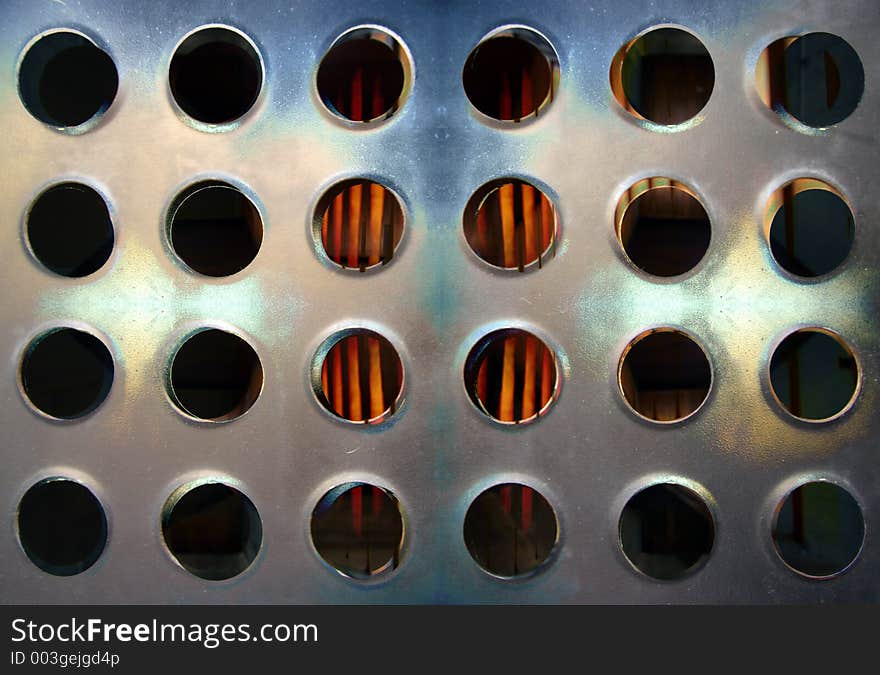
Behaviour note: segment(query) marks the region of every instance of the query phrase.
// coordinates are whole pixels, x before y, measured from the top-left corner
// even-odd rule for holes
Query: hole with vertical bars
[[[467,204],[463,217],[465,237],[472,250],[484,261],[495,267],[522,272],[531,267],[541,268],[545,260],[553,255],[557,238],[557,219],[555,207],[541,189],[526,181],[513,178],[504,178],[487,183],[476,191]]]
[[[316,210],[316,224],[320,229],[320,242],[324,252],[331,261],[342,268],[355,269],[362,271],[387,264],[393,257],[403,235],[404,223],[404,214],[398,198],[391,190],[376,182],[365,179],[352,179],[335,184],[319,200]]]
[[[396,349],[386,338],[371,330],[359,328],[332,335],[318,351],[318,357],[321,361],[319,376],[315,392],[319,403],[327,410],[338,418],[352,422],[366,424],[377,424],[389,418],[399,407],[402,401],[404,377],[403,366]]]
[[[513,328],[507,328],[494,331],[485,336],[472,348],[465,365],[465,384],[469,397],[479,410],[496,422],[508,424],[519,424],[532,421],[547,413],[558,393],[558,375],[556,358],[553,352],[540,338],[525,330]]]

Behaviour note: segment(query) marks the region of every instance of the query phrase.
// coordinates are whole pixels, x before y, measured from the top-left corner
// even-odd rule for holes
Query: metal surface
[[[880,600],[880,463],[879,210],[876,179],[880,106],[880,17],[875,0],[688,0],[549,3],[517,2],[168,1],[2,0],[0,58],[0,183],[0,298],[2,373],[0,392],[0,599],[4,602],[512,602],[811,602]],[[757,56],[774,38],[809,31],[835,32],[855,47],[865,67],[865,92],[858,110],[838,127],[810,135],[792,129],[762,105],[753,83]],[[659,133],[619,108],[609,86],[609,64],[620,46],[651,25],[678,24],[696,33],[713,56],[716,78],[711,99],[698,118],[675,133]],[[160,518],[163,502],[181,483],[211,476],[228,477],[252,499],[262,517],[264,544],[255,564],[239,577],[219,583],[198,579],[176,564],[162,544]],[[80,30],[108,50],[119,71],[119,94],[106,115],[84,134],[61,134],[30,117],[17,96],[16,63],[34,35],[60,26]],[[253,39],[265,64],[264,88],[254,109],[220,134],[183,122],[168,92],[167,69],[174,47],[191,29],[210,23],[230,24]],[[656,582],[633,571],[618,548],[617,522],[622,506],[637,489],[660,475],[693,485],[710,500],[718,531],[710,560],[698,572],[678,582]],[[709,252],[684,279],[657,282],[628,265],[615,237],[614,210],[621,191],[648,175],[682,180],[699,194],[713,224]],[[382,25],[399,35],[412,57],[413,88],[399,111],[385,123],[354,130],[323,110],[313,84],[319,59],[340,33],[360,24]],[[467,397],[461,376],[468,351],[483,334],[502,326],[526,326],[558,351],[562,379],[559,398],[544,418],[521,428],[506,428],[484,419]],[[463,64],[480,37],[505,24],[524,24],[544,33],[560,57],[557,97],[538,119],[518,126],[488,123],[471,110],[460,83]],[[223,179],[246,189],[266,224],[262,248],[250,267],[228,279],[197,277],[175,260],[165,240],[165,213],[182,187],[202,179]],[[863,508],[867,536],[860,558],[846,573],[821,583],[794,575],[774,553],[769,527],[778,499],[803,478],[823,476],[847,486]],[[369,481],[392,490],[402,503],[407,533],[398,570],[365,583],[343,577],[323,563],[309,542],[309,515],[327,489],[348,481]],[[822,178],[845,193],[856,217],[855,245],[841,272],[817,282],[798,282],[775,266],[762,233],[764,208],[776,187],[803,175]],[[463,518],[470,502],[486,487],[511,478],[539,488],[559,514],[560,541],[552,561],[535,576],[513,582],[490,577],[473,562],[462,540]],[[256,347],[266,375],[262,395],[245,416],[225,424],[199,423],[179,414],[166,393],[167,363],[183,336],[204,325],[231,327]],[[375,329],[397,346],[406,372],[405,402],[389,422],[371,429],[336,421],[318,406],[311,387],[312,356],[333,331],[357,326]],[[100,408],[80,422],[52,422],[30,409],[19,392],[17,369],[24,345],[48,326],[85,324],[108,342],[117,364],[112,392]],[[520,176],[543,188],[559,208],[560,232],[556,258],[526,274],[493,272],[468,249],[461,222],[465,204],[479,185],[505,175]],[[29,562],[15,538],[15,508],[23,492],[41,477],[64,474],[92,487],[106,508],[111,536],[97,565],[75,577],[52,577]],[[680,326],[706,347],[713,368],[713,387],[702,410],[681,424],[657,425],[635,417],[623,401],[616,382],[619,356],[630,339],[655,326]],[[767,371],[771,350],[789,332],[803,325],[823,326],[843,334],[861,364],[861,392],[848,414],[823,426],[798,422],[779,409],[769,391]],[[72,280],[49,274],[27,253],[21,220],[33,198],[49,184],[81,179],[107,196],[117,240],[110,262],[94,275]],[[335,270],[315,252],[312,211],[326,187],[350,176],[380,180],[401,196],[406,216],[404,237],[391,265],[368,273]]]

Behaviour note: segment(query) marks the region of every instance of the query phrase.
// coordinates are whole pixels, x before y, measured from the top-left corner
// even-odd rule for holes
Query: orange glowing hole
[[[335,185],[323,196],[318,205],[317,212],[320,225],[320,238],[324,251],[330,260],[344,268],[358,269],[362,271],[375,266],[387,264],[392,258],[403,235],[404,217],[400,202],[393,192],[379,183],[367,180],[347,180]]]
[[[333,414],[345,420],[366,424],[378,424],[393,414],[400,404],[403,388],[403,366],[397,351],[387,339],[370,330],[359,329],[337,339],[326,353],[320,371],[320,388],[317,392],[320,403]]]
[[[557,218],[554,206],[541,190],[528,182],[517,179],[503,179],[488,183],[475,192],[465,209],[464,224],[465,237],[472,250],[484,261],[498,268],[522,271],[531,266],[541,267],[544,260],[552,256],[556,240]]]
[[[555,355],[540,338],[524,330],[518,329],[502,329],[493,332],[482,338],[471,351],[465,367],[465,377],[468,394],[475,405],[485,414],[497,422],[515,424],[532,421],[548,411],[557,393],[558,376]]]

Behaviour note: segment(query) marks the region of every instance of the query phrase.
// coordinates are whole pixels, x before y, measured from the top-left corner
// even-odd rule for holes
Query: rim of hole
[[[713,495],[705,486],[698,482],[679,475],[653,475],[639,480],[627,487],[617,501],[619,514],[614,524],[614,535],[619,553],[629,568],[642,577],[656,583],[671,584],[679,583],[692,577],[709,563],[715,550],[720,530],[717,504]],[[661,486],[673,486],[690,493],[698,499],[708,514],[712,538],[711,544],[703,559],[698,561],[678,576],[666,578],[651,575],[639,568],[629,557],[624,549],[622,533],[622,521],[625,509],[633,499],[646,491]]]
[[[627,409],[639,419],[654,425],[670,426],[683,423],[698,414],[706,405],[713,393],[715,381],[715,372],[713,363],[707,350],[703,343],[688,331],[676,326],[660,326],[644,330],[628,341],[619,359],[616,371],[617,387],[620,398]],[[651,336],[659,333],[675,333],[687,339],[699,348],[705,358],[709,371],[709,378],[708,389],[700,404],[695,409],[685,416],[671,420],[659,420],[648,417],[636,410],[627,397],[624,390],[623,377],[623,371],[625,360],[634,346]]]
[[[35,119],[53,130],[71,135],[78,135],[86,132],[98,125],[110,110],[119,93],[119,75],[116,63],[107,45],[102,41],[87,34],[75,28],[67,27],[57,27],[42,32],[32,37],[20,52],[16,65],[16,89],[19,100],[30,115]],[[113,67],[115,82],[112,95],[100,105],[90,117],[79,123],[70,125],[56,124],[57,120],[47,119],[33,111],[33,107],[25,101],[31,97],[22,91],[22,70],[26,65],[27,58],[32,49],[38,45],[41,41],[66,34],[82,39],[104,54],[109,60]]]
[[[205,476],[192,479],[180,484],[172,490],[160,509],[158,533],[162,548],[173,563],[188,574],[214,583],[234,583],[245,574],[253,570],[261,558],[265,545],[265,535],[262,518],[258,508],[249,495],[241,481],[224,475]],[[259,526],[259,545],[251,558],[245,566],[233,574],[226,576],[205,576],[186,566],[178,557],[168,544],[166,537],[166,527],[176,507],[180,501],[195,490],[212,485],[218,485],[233,491],[243,499],[242,504],[251,508]]]
[[[167,362],[165,378],[166,395],[174,410],[188,420],[195,422],[207,424],[223,424],[232,422],[239,419],[250,412],[259,400],[265,387],[265,373],[260,356],[250,339],[236,328],[225,324],[209,324],[201,325],[186,332],[175,344],[170,358]],[[246,346],[255,359],[252,363],[252,375],[259,375],[260,383],[258,388],[243,395],[238,403],[244,406],[242,411],[232,415],[235,408],[220,416],[212,418],[200,417],[188,410],[186,406],[179,399],[173,384],[173,373],[175,362],[183,348],[190,344],[191,340],[205,333],[213,332],[223,334],[227,337],[233,337],[240,341],[234,344]]]
[[[654,132],[666,133],[683,131],[694,127],[702,122],[715,90],[715,67],[714,60],[704,42],[698,34],[686,26],[673,23],[663,23],[650,26],[628,40],[616,51],[612,60],[609,72],[609,83],[612,96],[617,103],[619,110],[626,114],[627,118]],[[697,42],[705,52],[712,67],[712,86],[703,104],[690,118],[670,124],[654,121],[646,117],[636,110],[630,103],[623,82],[623,68],[625,59],[629,52],[636,44],[650,33],[662,30],[672,30],[687,34]]]
[[[19,355],[16,371],[16,381],[21,399],[31,411],[46,420],[66,424],[79,422],[92,416],[102,407],[111,394],[117,378],[116,367],[116,361],[112,344],[107,336],[87,324],[77,321],[73,321],[45,326],[29,337]],[[99,400],[78,414],[68,417],[59,417],[51,414],[41,409],[31,400],[24,381],[23,370],[26,362],[40,342],[54,334],[66,331],[72,331],[84,334],[100,343],[104,348],[109,359],[109,382],[99,395]]]
[[[650,176],[639,179],[622,192],[615,207],[614,218],[615,236],[621,252],[626,262],[636,271],[647,276],[656,282],[677,282],[696,274],[706,263],[712,243],[712,222],[703,200],[694,188],[680,180],[663,176]],[[647,193],[661,189],[669,189],[680,191],[692,199],[702,209],[708,229],[708,237],[705,249],[699,259],[686,270],[670,275],[657,274],[649,271],[639,265],[631,258],[623,241],[622,230],[629,209],[641,197]]]
[[[166,67],[166,89],[168,98],[175,112],[180,119],[197,130],[209,133],[218,133],[230,131],[238,127],[253,116],[265,94],[266,86],[266,70],[264,58],[256,42],[244,31],[232,25],[221,23],[210,23],[197,26],[182,36],[171,51]],[[171,71],[174,60],[182,46],[190,39],[197,37],[200,32],[227,31],[230,39],[227,43],[237,47],[255,64],[259,66],[259,80],[256,92],[247,107],[242,106],[242,110],[235,118],[214,122],[201,120],[193,115],[177,100],[172,83]]]
[[[806,31],[799,33],[793,33],[778,35],[761,50],[755,62],[753,73],[755,92],[763,107],[789,128],[808,135],[819,135],[827,133],[836,126],[844,122],[858,110],[864,96],[864,87],[865,79],[864,66],[858,54],[849,42],[838,35],[824,31]],[[835,97],[839,102],[840,91],[846,83],[851,105],[844,108],[848,111],[844,114],[840,111],[817,125],[808,124],[789,111],[783,100],[773,101],[772,82],[781,76],[785,79],[785,50],[798,39],[811,38],[832,38],[837,41],[834,51],[838,57],[851,58],[855,60],[849,64],[855,69],[854,77],[842,78],[839,64],[835,60],[832,64],[835,69],[838,90]],[[784,63],[776,66],[777,70],[771,72],[771,52],[776,59],[781,55]],[[826,58],[836,56],[825,50]]]
[[[407,518],[401,501],[393,490],[377,480],[362,477],[343,481],[332,481],[318,491],[319,497],[313,500],[314,506],[309,512],[307,527],[308,540],[314,554],[325,567],[340,576],[361,585],[382,584],[402,566],[408,544]],[[396,553],[379,568],[369,574],[362,574],[339,567],[324,556],[315,541],[314,532],[316,512],[322,505],[327,504],[327,509],[332,508],[338,500],[346,495],[355,487],[366,488],[374,488],[380,491],[388,500],[385,506],[394,508],[400,522],[400,536],[396,546]],[[364,497],[365,502],[369,498]]]
[[[562,388],[562,369],[560,365],[560,355],[557,350],[555,343],[542,333],[536,331],[530,326],[508,325],[495,328],[477,337],[468,351],[464,363],[462,379],[466,396],[472,407],[481,417],[491,423],[513,428],[526,426],[536,422],[548,414],[558,399]],[[535,413],[523,419],[510,421],[501,420],[488,412],[480,400],[477,391],[477,380],[480,367],[483,363],[482,355],[499,340],[519,335],[537,340],[539,349],[543,345],[552,360],[553,370],[553,381],[551,393],[546,403],[537,409]]]
[[[383,25],[365,23],[351,27],[341,33],[331,42],[316,66],[312,80],[313,95],[321,110],[333,120],[350,129],[364,129],[376,127],[398,114],[404,107],[411,93],[415,78],[415,66],[410,50],[398,33]],[[336,109],[321,90],[320,82],[322,67],[335,48],[353,40],[372,40],[387,47],[396,56],[403,73],[403,78],[400,91],[390,106],[381,114],[364,121],[354,120]]]
[[[253,191],[245,185],[231,178],[204,177],[196,180],[178,189],[166,210],[163,232],[166,246],[173,258],[188,272],[207,279],[227,280],[246,272],[256,260],[263,245],[266,229],[264,212],[261,203]],[[259,238],[253,237],[254,250],[252,255],[243,266],[237,263],[235,270],[220,274],[201,271],[190,264],[178,251],[174,243],[173,232],[175,221],[180,210],[192,197],[207,190],[224,189],[233,191],[245,201],[241,202],[250,208],[255,219],[252,225],[259,226]],[[240,262],[245,262],[243,257]],[[225,255],[220,257],[229,258]]]
[[[402,350],[396,336],[389,337],[386,329],[380,332],[380,327],[358,325],[335,330],[321,342],[312,359],[309,375],[311,391],[318,408],[331,418],[344,424],[370,428],[379,426],[398,419],[406,402],[407,380],[407,370],[401,355]],[[380,415],[361,420],[354,420],[337,413],[325,396],[322,376],[325,362],[334,347],[344,339],[360,335],[378,338],[380,345],[384,342],[390,347],[396,357],[400,375],[398,391],[391,404]]]
[[[769,534],[770,545],[776,558],[785,568],[801,578],[817,581],[823,581],[837,578],[852,569],[859,560],[864,550],[868,530],[864,515],[864,509],[861,501],[853,490],[843,481],[823,474],[812,476],[800,476],[789,482],[783,493],[778,498],[775,503],[770,521]],[[785,505],[795,492],[807,486],[824,483],[840,490],[850,498],[858,508],[861,519],[862,536],[858,549],[848,563],[839,569],[829,574],[812,574],[793,566],[783,555],[779,547],[776,534],[780,515]]]
[[[547,497],[549,490],[543,485],[540,490],[531,480],[524,476],[513,475],[509,476],[496,476],[489,480],[482,483],[468,495],[467,507],[464,514],[461,531],[464,547],[473,564],[484,574],[491,578],[506,584],[511,583],[525,582],[544,572],[555,563],[562,548],[563,537],[560,513],[553,499]],[[552,544],[546,556],[532,569],[512,575],[504,575],[492,571],[479,562],[469,547],[465,534],[465,529],[469,514],[476,501],[491,491],[500,488],[509,486],[529,489],[545,502],[553,516],[555,527],[555,536]]]
[[[772,191],[771,196],[767,199],[762,222],[762,233],[768,252],[776,267],[781,273],[793,280],[805,283],[816,283],[824,281],[835,276],[843,271],[851,257],[855,242],[857,222],[851,203],[839,188],[824,179],[810,176],[803,176],[790,179]],[[778,260],[774,254],[771,239],[771,230],[775,217],[784,204],[784,196],[788,189],[792,190],[793,197],[804,192],[816,190],[831,194],[838,198],[848,211],[853,227],[852,238],[846,255],[832,268],[820,274],[809,276],[801,275],[791,271]]]
[[[863,383],[863,370],[861,361],[856,352],[843,337],[843,336],[832,329],[820,326],[802,326],[788,331],[781,335],[771,346],[770,354],[765,370],[765,374],[768,392],[776,407],[786,418],[808,424],[825,424],[833,422],[845,416],[852,410],[860,396]],[[781,345],[789,338],[799,333],[817,333],[826,335],[834,340],[848,354],[854,359],[856,370],[856,381],[852,395],[846,404],[836,414],[823,418],[809,418],[796,415],[786,407],[778,396],[772,383],[771,368],[773,358]]]
[[[105,193],[96,185],[80,177],[60,178],[42,187],[30,200],[22,220],[22,239],[27,253],[40,267],[48,273],[59,278],[82,279],[93,277],[106,268],[116,253],[117,235],[117,229],[115,219],[115,212],[110,201]],[[74,188],[93,193],[101,200],[106,211],[107,220],[110,230],[110,251],[101,264],[85,274],[67,274],[57,271],[42,261],[33,246],[30,233],[31,215],[38,202],[49,193],[57,189],[65,189]]]
[[[523,24],[505,24],[490,31],[481,37],[469,52],[462,69],[461,80],[468,106],[472,114],[481,122],[504,128],[532,123],[545,114],[558,95],[561,77],[561,67],[558,53],[549,38],[539,30]],[[548,87],[547,92],[541,101],[531,112],[516,119],[505,119],[493,116],[483,111],[473,102],[468,90],[468,70],[472,65],[472,60],[480,48],[490,41],[499,38],[511,38],[522,41],[536,50],[543,59],[548,70]],[[484,89],[480,85],[477,90]]]
[[[326,265],[335,270],[347,272],[375,273],[391,264],[396,260],[405,240],[409,221],[408,211],[400,194],[381,179],[365,175],[363,176],[351,176],[335,181],[324,189],[314,207],[310,224],[313,247],[320,260]],[[365,187],[378,186],[384,190],[384,195],[390,195],[393,199],[393,208],[397,213],[393,217],[394,222],[399,219],[399,228],[395,222],[391,255],[386,259],[381,257],[379,262],[362,267],[345,265],[335,262],[326,249],[322,232],[324,214],[331,208],[336,197],[358,184],[364,184]],[[370,206],[370,197],[362,195],[363,203]]]
[[[505,176],[488,181],[476,189],[466,203],[462,218],[462,231],[468,250],[484,265],[490,269],[503,272],[524,272],[540,269],[556,256],[559,241],[560,219],[555,197],[547,187],[533,180],[517,176]],[[496,264],[488,259],[475,248],[475,239],[478,235],[480,211],[486,207],[488,199],[506,185],[518,185],[530,187],[537,192],[536,202],[542,204],[545,199],[549,206],[549,212],[553,219],[550,229],[549,243],[532,259],[522,265],[505,266]]]
[[[101,563],[112,537],[111,519],[107,506],[90,478],[75,476],[70,473],[57,473],[53,471],[29,484],[25,490],[18,496],[15,507],[14,530],[19,549],[31,563],[43,572],[50,575],[63,577],[76,576],[86,572]],[[94,556],[88,556],[91,560],[83,569],[76,571],[68,571],[66,566],[50,565],[55,571],[48,569],[37,563],[28,551],[21,536],[21,525],[20,520],[21,504],[25,497],[34,489],[54,482],[61,482],[70,483],[84,489],[97,505],[101,518],[102,541]]]

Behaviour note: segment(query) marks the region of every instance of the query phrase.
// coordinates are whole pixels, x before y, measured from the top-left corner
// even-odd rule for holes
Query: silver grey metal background
[[[812,602],[880,600],[880,465],[878,269],[880,214],[876,177],[880,115],[880,13],[875,0],[617,0],[605,2],[177,1],[2,0],[0,57],[0,298],[2,373],[0,380],[0,602],[274,602]],[[860,55],[866,71],[865,96],[856,112],[836,128],[812,136],[793,131],[760,103],[752,76],[759,52],[779,36],[825,30],[845,38]],[[712,55],[717,80],[710,101],[695,123],[677,133],[658,133],[639,125],[614,102],[608,79],[610,61],[621,44],[654,24],[682,24],[698,35]],[[205,582],[179,568],[161,544],[161,504],[180,483],[206,475],[236,479],[263,516],[264,546],[251,570],[227,582]],[[60,27],[80,29],[109,51],[119,71],[119,92],[108,114],[89,132],[74,137],[48,128],[27,114],[16,92],[16,66],[25,45],[39,32]],[[618,549],[615,530],[620,509],[635,489],[660,475],[695,481],[711,496],[718,534],[709,564],[680,582],[657,583],[633,571]],[[253,39],[265,63],[264,91],[243,122],[225,133],[207,134],[183,122],[170,101],[166,69],[177,41],[197,26],[217,22],[237,27]],[[612,216],[619,193],[651,174],[682,179],[699,193],[712,221],[712,244],[703,262],[685,280],[657,283],[628,267],[615,238]],[[229,279],[196,278],[172,258],[163,239],[164,212],[180,188],[203,177],[223,177],[245,186],[263,212],[265,233],[259,256],[246,270]],[[480,335],[504,324],[529,326],[558,351],[563,377],[560,399],[546,417],[522,429],[502,428],[481,418],[465,395],[461,371],[468,349]],[[361,22],[385,26],[399,35],[412,54],[414,79],[409,98],[391,121],[354,131],[323,113],[312,84],[320,57],[337,35]],[[508,23],[521,23],[545,33],[560,56],[558,97],[537,122],[501,130],[476,119],[462,91],[460,70],[481,36]],[[407,537],[399,569],[367,585],[344,578],[326,566],[312,550],[307,528],[311,508],[329,486],[352,479],[371,480],[396,492],[405,512]],[[773,189],[798,176],[820,176],[843,190],[856,214],[855,248],[840,273],[819,283],[794,282],[774,265],[761,232],[764,206]],[[357,325],[373,327],[398,346],[406,371],[406,402],[392,423],[370,431],[336,422],[316,405],[309,382],[311,357],[334,330]],[[256,347],[266,372],[264,392],[246,416],[221,426],[190,422],[174,409],[165,392],[165,367],[174,347],[190,329],[206,324],[234,326]],[[864,509],[866,542],[858,563],[837,579],[815,583],[791,573],[773,553],[768,524],[777,499],[798,480],[824,476],[846,485]],[[477,186],[503,175],[525,176],[546,188],[561,212],[559,254],[539,271],[522,275],[493,273],[468,250],[460,224],[463,207]],[[493,579],[474,564],[461,539],[464,510],[483,487],[512,477],[538,488],[557,509],[562,535],[555,560],[538,575],[517,583]],[[87,419],[71,423],[48,422],[27,408],[17,388],[17,366],[24,344],[49,325],[87,324],[106,339],[116,360],[116,379],[107,401]],[[617,359],[629,339],[657,324],[684,327],[707,347],[714,370],[714,385],[705,408],[684,424],[662,427],[638,420],[624,405],[616,385]],[[39,478],[59,473],[81,478],[107,508],[111,537],[97,565],[76,577],[51,577],[30,563],[17,544],[13,520],[20,495]],[[850,413],[828,426],[798,423],[776,409],[768,392],[766,368],[773,345],[801,324],[827,326],[844,335],[862,366],[862,393]],[[329,268],[314,252],[312,208],[326,186],[351,175],[386,181],[405,201],[406,233],[394,262],[377,273],[345,273]],[[111,206],[117,237],[112,259],[98,274],[78,280],[52,276],[29,257],[21,235],[23,214],[37,192],[62,177],[97,186]]]

